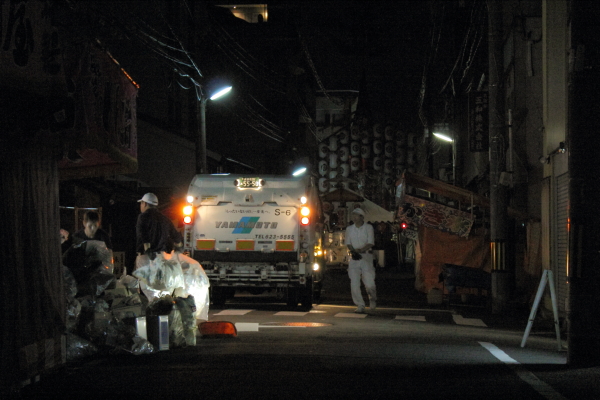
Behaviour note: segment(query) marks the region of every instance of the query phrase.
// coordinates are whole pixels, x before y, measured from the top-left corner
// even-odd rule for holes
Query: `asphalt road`
[[[284,305],[249,296],[237,297],[220,309],[210,309],[209,319],[233,322],[238,328],[237,336],[228,338],[199,338],[196,346],[169,350],[147,355],[96,356],[73,364],[23,389],[20,398],[99,398],[174,399],[211,397],[226,398],[261,398],[312,399],[363,398],[374,399],[403,398],[414,399],[447,398],[480,399],[600,399],[600,385],[597,378],[600,368],[572,369],[566,365],[566,350],[558,351],[556,338],[547,331],[543,323],[535,324],[525,347],[520,347],[526,322],[512,316],[501,318],[490,316],[485,309],[409,304],[407,308],[394,303],[402,300],[400,296],[393,301],[380,297],[380,307],[373,313],[354,315],[343,273],[331,273],[335,281],[327,284],[322,303],[307,311],[289,311]],[[379,285],[382,293],[391,293],[386,286],[407,289],[412,284],[406,276],[388,276],[385,284],[381,272]],[[417,301],[421,294],[411,293]]]

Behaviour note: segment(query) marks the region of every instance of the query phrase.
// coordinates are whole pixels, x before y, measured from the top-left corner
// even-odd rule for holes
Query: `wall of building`
[[[164,131],[154,125],[139,120],[138,125],[138,131],[143,132],[139,137],[138,142],[139,168],[138,173],[129,176],[139,180],[142,187],[173,187],[173,193],[185,196],[189,185],[195,173],[195,143],[169,132]]]
[[[564,179],[568,171],[567,153],[555,153],[561,142],[566,142],[568,123],[568,99],[569,49],[568,2],[542,0],[542,38],[543,102],[543,156],[548,158],[544,166],[544,175],[548,183],[548,192],[541,202],[542,214],[550,217],[542,219],[542,230],[550,233],[547,237],[548,242],[543,245],[544,268],[549,268],[553,270],[559,295],[559,309],[564,312],[567,295],[566,280],[567,248],[567,203],[561,199],[568,195],[568,179]]]

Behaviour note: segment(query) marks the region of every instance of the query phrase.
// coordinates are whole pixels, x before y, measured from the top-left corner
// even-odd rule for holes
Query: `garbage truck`
[[[215,306],[222,305],[238,293],[246,292],[251,295],[265,295],[286,302],[287,306],[309,308],[320,298],[325,261],[323,255],[323,222],[318,190],[311,176],[266,176],[219,174],[199,174],[192,179],[183,211],[184,235],[183,251],[201,264],[210,281],[211,301]]]

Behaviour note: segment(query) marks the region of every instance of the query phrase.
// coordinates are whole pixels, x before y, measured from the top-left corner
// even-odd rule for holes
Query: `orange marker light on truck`
[[[309,216],[310,214],[310,208],[305,206],[304,206],[300,208],[300,212],[301,216],[302,216],[300,221],[302,226],[308,225],[310,222]]]
[[[193,207],[190,205],[188,205],[183,207],[183,212],[184,216],[183,220],[185,224],[190,224],[192,221]]]

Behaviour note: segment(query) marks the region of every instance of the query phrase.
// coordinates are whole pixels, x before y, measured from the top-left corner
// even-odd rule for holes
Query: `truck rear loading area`
[[[310,308],[315,298],[319,296],[324,262],[322,251],[323,236],[320,205],[316,187],[311,177],[216,175],[196,175],[190,185],[187,198],[188,205],[184,212],[184,250],[201,263],[210,281],[211,287],[211,300],[214,305],[221,305],[238,290],[257,294],[268,291],[274,291],[278,299],[284,299],[289,307],[296,307],[300,302],[304,308]]]

